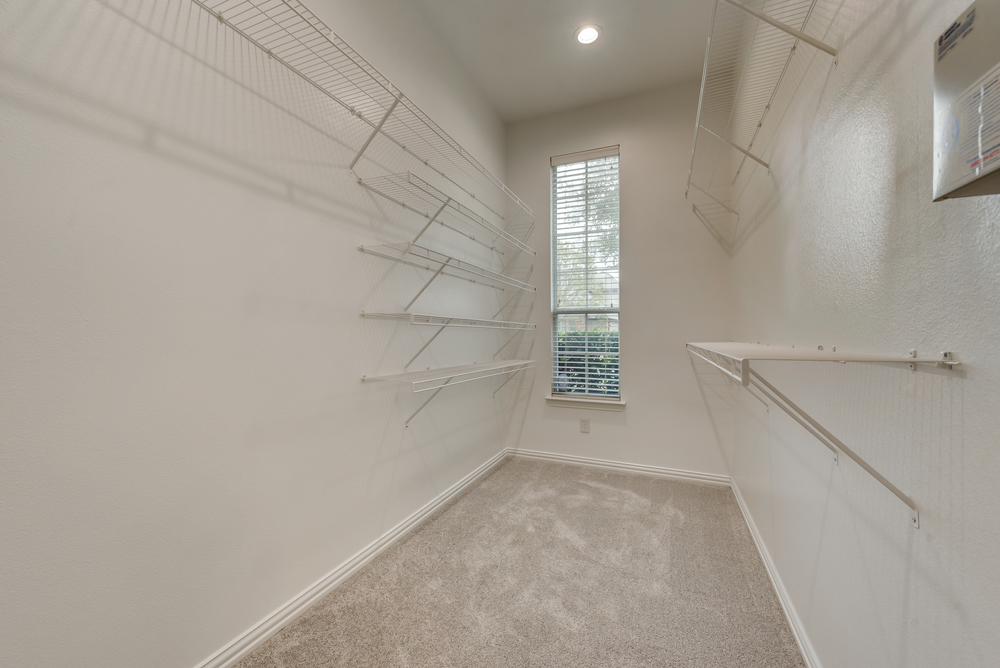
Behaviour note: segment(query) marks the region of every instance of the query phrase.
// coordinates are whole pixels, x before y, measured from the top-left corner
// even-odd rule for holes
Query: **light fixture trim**
[[[593,44],[602,35],[602,29],[597,24],[585,24],[576,30],[574,37],[579,44],[588,45]]]

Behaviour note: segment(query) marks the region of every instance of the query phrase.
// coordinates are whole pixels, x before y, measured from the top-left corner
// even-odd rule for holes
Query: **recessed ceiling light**
[[[589,24],[581,27],[576,31],[575,36],[578,41],[583,44],[590,44],[597,40],[601,33],[601,30],[599,26],[593,24]]]

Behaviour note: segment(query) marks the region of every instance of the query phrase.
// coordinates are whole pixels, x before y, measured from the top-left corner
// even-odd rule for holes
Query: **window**
[[[552,158],[552,374],[552,394],[609,399],[620,399],[619,286],[619,148],[615,146],[601,149]]]

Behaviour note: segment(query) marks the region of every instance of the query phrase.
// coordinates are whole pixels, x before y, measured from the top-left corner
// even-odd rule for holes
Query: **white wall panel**
[[[773,127],[763,129],[771,175],[758,168],[749,181],[741,207],[747,232],[732,262],[738,340],[888,354],[958,352],[964,367],[955,372],[884,365],[758,363],[761,373],[918,503],[922,527],[909,529],[906,506],[845,457],[835,468],[825,448],[777,410],[764,422],[739,420],[735,476],[824,668],[868,667],[994,666],[1000,650],[1000,531],[997,442],[1000,380],[1000,196],[932,203],[932,143],[933,44],[968,2],[819,0],[808,32],[841,49],[838,66],[806,46],[798,49]],[[769,479],[744,462],[758,460],[762,446],[770,452]]]
[[[360,318],[360,310],[393,310],[415,293],[428,274],[359,253],[357,244],[406,239],[421,221],[358,187],[346,168],[369,130],[186,0],[5,2],[0,11],[0,461],[0,664],[7,666],[196,666],[501,450],[506,423],[487,383],[439,397],[405,430],[403,422],[419,401],[402,386],[365,386],[361,374],[397,371],[425,339],[424,329]],[[443,49],[404,2],[318,4],[316,9],[347,41],[376,34],[386,49],[361,53],[399,77],[399,88],[446,117],[437,119],[491,166],[503,165],[502,125],[444,60]],[[429,311],[491,317],[499,301],[491,289],[443,278],[417,304]],[[446,331],[418,362],[426,367],[489,359],[500,343],[491,330]],[[359,172],[415,169],[401,152],[377,141]],[[437,229],[430,240],[450,250],[456,243]]]

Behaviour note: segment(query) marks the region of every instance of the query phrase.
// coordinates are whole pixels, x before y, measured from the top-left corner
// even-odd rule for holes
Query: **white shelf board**
[[[720,368],[738,379],[746,387],[750,382],[750,371],[749,362],[754,361],[779,361],[840,362],[897,363],[935,365],[950,367],[960,364],[951,353],[944,353],[938,357],[913,357],[897,355],[883,355],[853,352],[772,346],[760,344],[725,342],[701,342],[686,344],[688,350],[706,358],[717,366],[722,362],[730,368]]]
[[[482,319],[465,318],[404,312],[384,313],[362,312],[363,317],[371,318],[401,320],[407,321],[413,325],[448,327],[459,327],[513,330],[531,330],[536,329],[536,325],[532,323],[527,323]]]
[[[501,360],[503,361],[433,369],[422,371],[376,376],[363,376],[362,380],[366,382],[410,382],[413,386],[413,392],[417,393],[487,378],[528,369],[535,366],[536,360]]]

